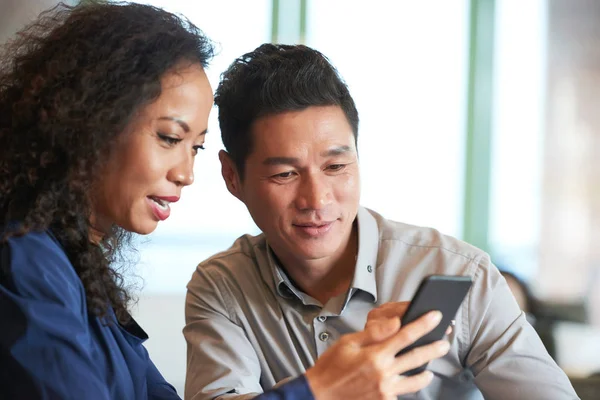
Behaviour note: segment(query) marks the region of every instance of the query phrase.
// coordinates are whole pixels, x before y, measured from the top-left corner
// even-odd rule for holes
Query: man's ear
[[[228,153],[222,149],[219,153],[219,159],[221,163],[221,170],[222,176],[228,189],[230,193],[243,202],[241,188],[241,183],[237,169],[235,164]]]

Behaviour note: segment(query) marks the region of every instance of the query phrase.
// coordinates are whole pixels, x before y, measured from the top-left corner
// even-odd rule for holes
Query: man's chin
[[[324,259],[330,257],[335,253],[336,249],[331,246],[327,247],[323,246],[309,246],[300,250],[302,251],[298,253],[299,258],[308,261],[316,261]]]
[[[327,240],[314,240],[293,236],[288,236],[285,241],[276,244],[271,241],[271,247],[276,255],[281,259],[286,259],[295,260],[298,262],[311,262],[325,259],[335,254],[340,245],[337,241]]]

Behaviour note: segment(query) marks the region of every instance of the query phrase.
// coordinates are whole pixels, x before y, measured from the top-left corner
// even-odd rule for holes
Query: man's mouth
[[[320,222],[294,223],[293,226],[304,235],[311,237],[319,237],[325,235],[331,228],[335,221],[330,221],[326,222]]]

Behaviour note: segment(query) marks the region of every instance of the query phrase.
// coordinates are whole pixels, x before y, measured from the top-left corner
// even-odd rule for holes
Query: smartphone
[[[447,329],[457,312],[471,286],[472,282],[471,278],[466,276],[431,275],[424,278],[401,320],[403,326],[415,320],[430,311],[437,310],[443,313],[442,320],[436,328],[399,352],[397,356],[401,355],[419,346],[425,345],[442,339]],[[417,374],[425,370],[427,364],[423,365],[410,371],[407,371],[402,375],[409,376]]]

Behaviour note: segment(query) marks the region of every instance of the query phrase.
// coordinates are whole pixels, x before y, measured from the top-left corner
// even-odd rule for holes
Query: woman
[[[214,53],[210,41],[191,22],[152,6],[110,3],[71,7],[61,5],[43,14],[6,46],[0,71],[0,351],[0,399],[163,399],[180,398],[151,362],[142,344],[147,336],[127,312],[131,298],[119,273],[111,267],[131,233],[148,234],[170,214],[170,205],[180,198],[182,189],[193,182],[193,159],[203,147],[213,97],[204,69]],[[393,357],[397,351],[435,326],[431,322],[404,328],[397,334],[399,326],[397,317],[342,340],[303,376],[258,397],[264,399],[388,398],[424,387],[430,377],[398,378],[399,373],[440,355],[423,353],[411,364]]]

